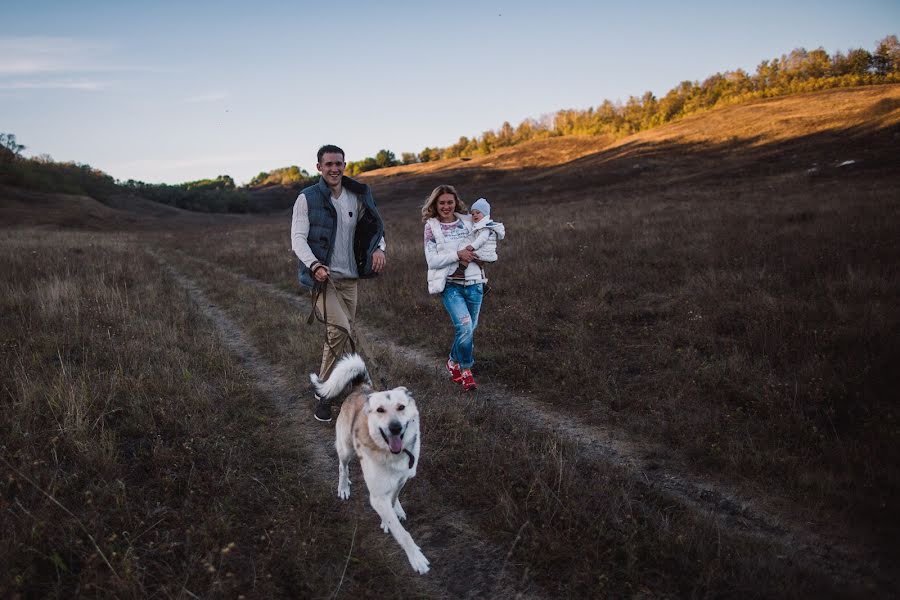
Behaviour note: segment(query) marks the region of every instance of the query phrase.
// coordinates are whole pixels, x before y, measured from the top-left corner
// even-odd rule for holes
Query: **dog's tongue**
[[[387,437],[389,445],[390,451],[395,454],[402,452],[402,438],[398,435],[391,435]]]

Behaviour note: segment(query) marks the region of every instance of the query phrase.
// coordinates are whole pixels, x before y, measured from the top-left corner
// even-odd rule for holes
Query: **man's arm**
[[[386,243],[383,235],[378,242],[378,248],[373,252],[372,263],[372,268],[375,273],[380,273],[384,268],[386,264]],[[357,196],[357,224],[361,217],[365,207],[361,197]]]
[[[305,265],[312,270],[316,280],[321,281],[327,278],[327,266],[319,264],[308,243],[309,223],[307,202],[304,194],[300,193],[295,203],[293,210],[291,230],[291,240],[292,250]]]

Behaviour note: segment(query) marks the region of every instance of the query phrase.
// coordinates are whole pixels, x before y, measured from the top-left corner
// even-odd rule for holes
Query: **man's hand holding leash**
[[[329,275],[329,271],[327,266],[319,264],[313,272],[313,276],[316,281],[320,283],[327,281]]]

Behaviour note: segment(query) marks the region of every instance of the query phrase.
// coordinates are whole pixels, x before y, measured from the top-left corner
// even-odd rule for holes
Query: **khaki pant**
[[[353,332],[353,326],[357,305],[357,279],[329,279],[324,292],[318,296],[316,303],[316,311],[320,319],[324,320],[327,316],[326,331],[326,341],[323,348],[323,355],[319,375],[320,379],[325,380],[329,377],[334,366],[338,359],[346,353],[351,351],[350,336]]]

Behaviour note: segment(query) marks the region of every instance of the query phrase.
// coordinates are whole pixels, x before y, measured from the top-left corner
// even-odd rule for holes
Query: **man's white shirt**
[[[329,267],[330,275],[337,278],[357,278],[358,274],[353,253],[353,241],[356,227],[362,207],[357,195],[343,187],[339,198],[334,198],[329,195],[337,214],[337,221],[334,246]],[[292,219],[291,236],[293,251],[308,268],[317,260],[308,243],[309,223],[307,202],[305,195],[301,193],[295,202]],[[383,252],[386,247],[384,236],[379,241],[379,247]]]

